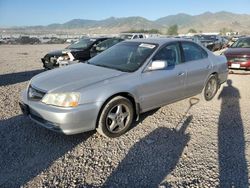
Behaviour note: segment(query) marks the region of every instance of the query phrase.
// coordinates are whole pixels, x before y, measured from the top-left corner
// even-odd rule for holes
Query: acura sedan
[[[124,41],[110,48],[91,59],[86,63],[80,63],[71,66],[42,73],[32,78],[26,90],[22,92],[22,99],[20,103],[21,108],[24,114],[28,115],[33,121],[49,129],[70,135],[96,129],[101,134],[107,137],[116,137],[121,135],[129,129],[133,121],[138,118],[141,113],[196,95],[202,92],[202,97],[207,101],[211,100],[215,95],[220,85],[227,80],[228,73],[227,62],[225,56],[215,56],[210,51],[194,42],[181,39],[137,39],[139,40]]]

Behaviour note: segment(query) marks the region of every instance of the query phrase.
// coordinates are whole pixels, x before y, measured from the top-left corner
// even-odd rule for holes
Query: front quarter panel
[[[79,91],[81,94],[80,104],[92,103],[101,102],[101,104],[104,104],[106,100],[110,98],[110,97],[119,93],[129,93],[134,98],[137,103],[138,99],[138,95],[136,92],[137,85],[139,84],[139,80],[140,80],[137,72],[135,73],[129,73],[118,78],[117,77],[109,80],[105,80],[96,84],[83,88]]]

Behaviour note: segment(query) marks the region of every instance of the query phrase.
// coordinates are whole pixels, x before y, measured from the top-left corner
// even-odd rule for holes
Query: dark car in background
[[[93,57],[98,54],[109,48],[118,43],[124,40],[125,39],[114,37],[116,38],[111,38],[104,41],[93,47],[92,48],[90,52],[91,57]]]
[[[222,48],[224,44],[222,37],[218,35],[195,35],[193,39],[196,42],[204,46],[210,50],[210,51],[214,51],[218,50]]]
[[[83,38],[78,41],[75,43],[70,45],[64,49],[50,52],[44,56],[41,60],[42,60],[43,66],[46,69],[53,69],[59,67],[61,61],[74,61],[78,60],[81,61],[85,61],[91,58],[90,53],[90,51],[92,47],[97,45],[101,42],[108,39],[108,37],[99,37],[97,38]]]
[[[227,49],[224,53],[228,61],[228,64],[229,68],[242,69],[250,69],[250,37],[243,37],[245,38],[240,38]]]

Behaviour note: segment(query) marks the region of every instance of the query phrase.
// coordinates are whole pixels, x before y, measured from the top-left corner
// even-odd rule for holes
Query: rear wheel
[[[125,133],[129,128],[132,123],[134,114],[134,111],[132,103],[126,98],[125,97],[117,96],[110,100],[104,107],[101,112],[98,123],[97,132],[102,135],[106,137],[110,137],[112,138],[117,137]]]
[[[213,99],[213,98],[216,94],[219,87],[218,80],[216,76],[217,75],[210,75],[209,79],[207,81],[202,93],[202,97],[207,101],[209,101]]]

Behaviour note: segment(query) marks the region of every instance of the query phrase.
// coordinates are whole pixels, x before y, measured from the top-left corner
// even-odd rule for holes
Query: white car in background
[[[124,39],[125,40],[138,39],[147,38],[145,34],[139,33],[122,33],[121,35],[120,33],[120,38]]]

